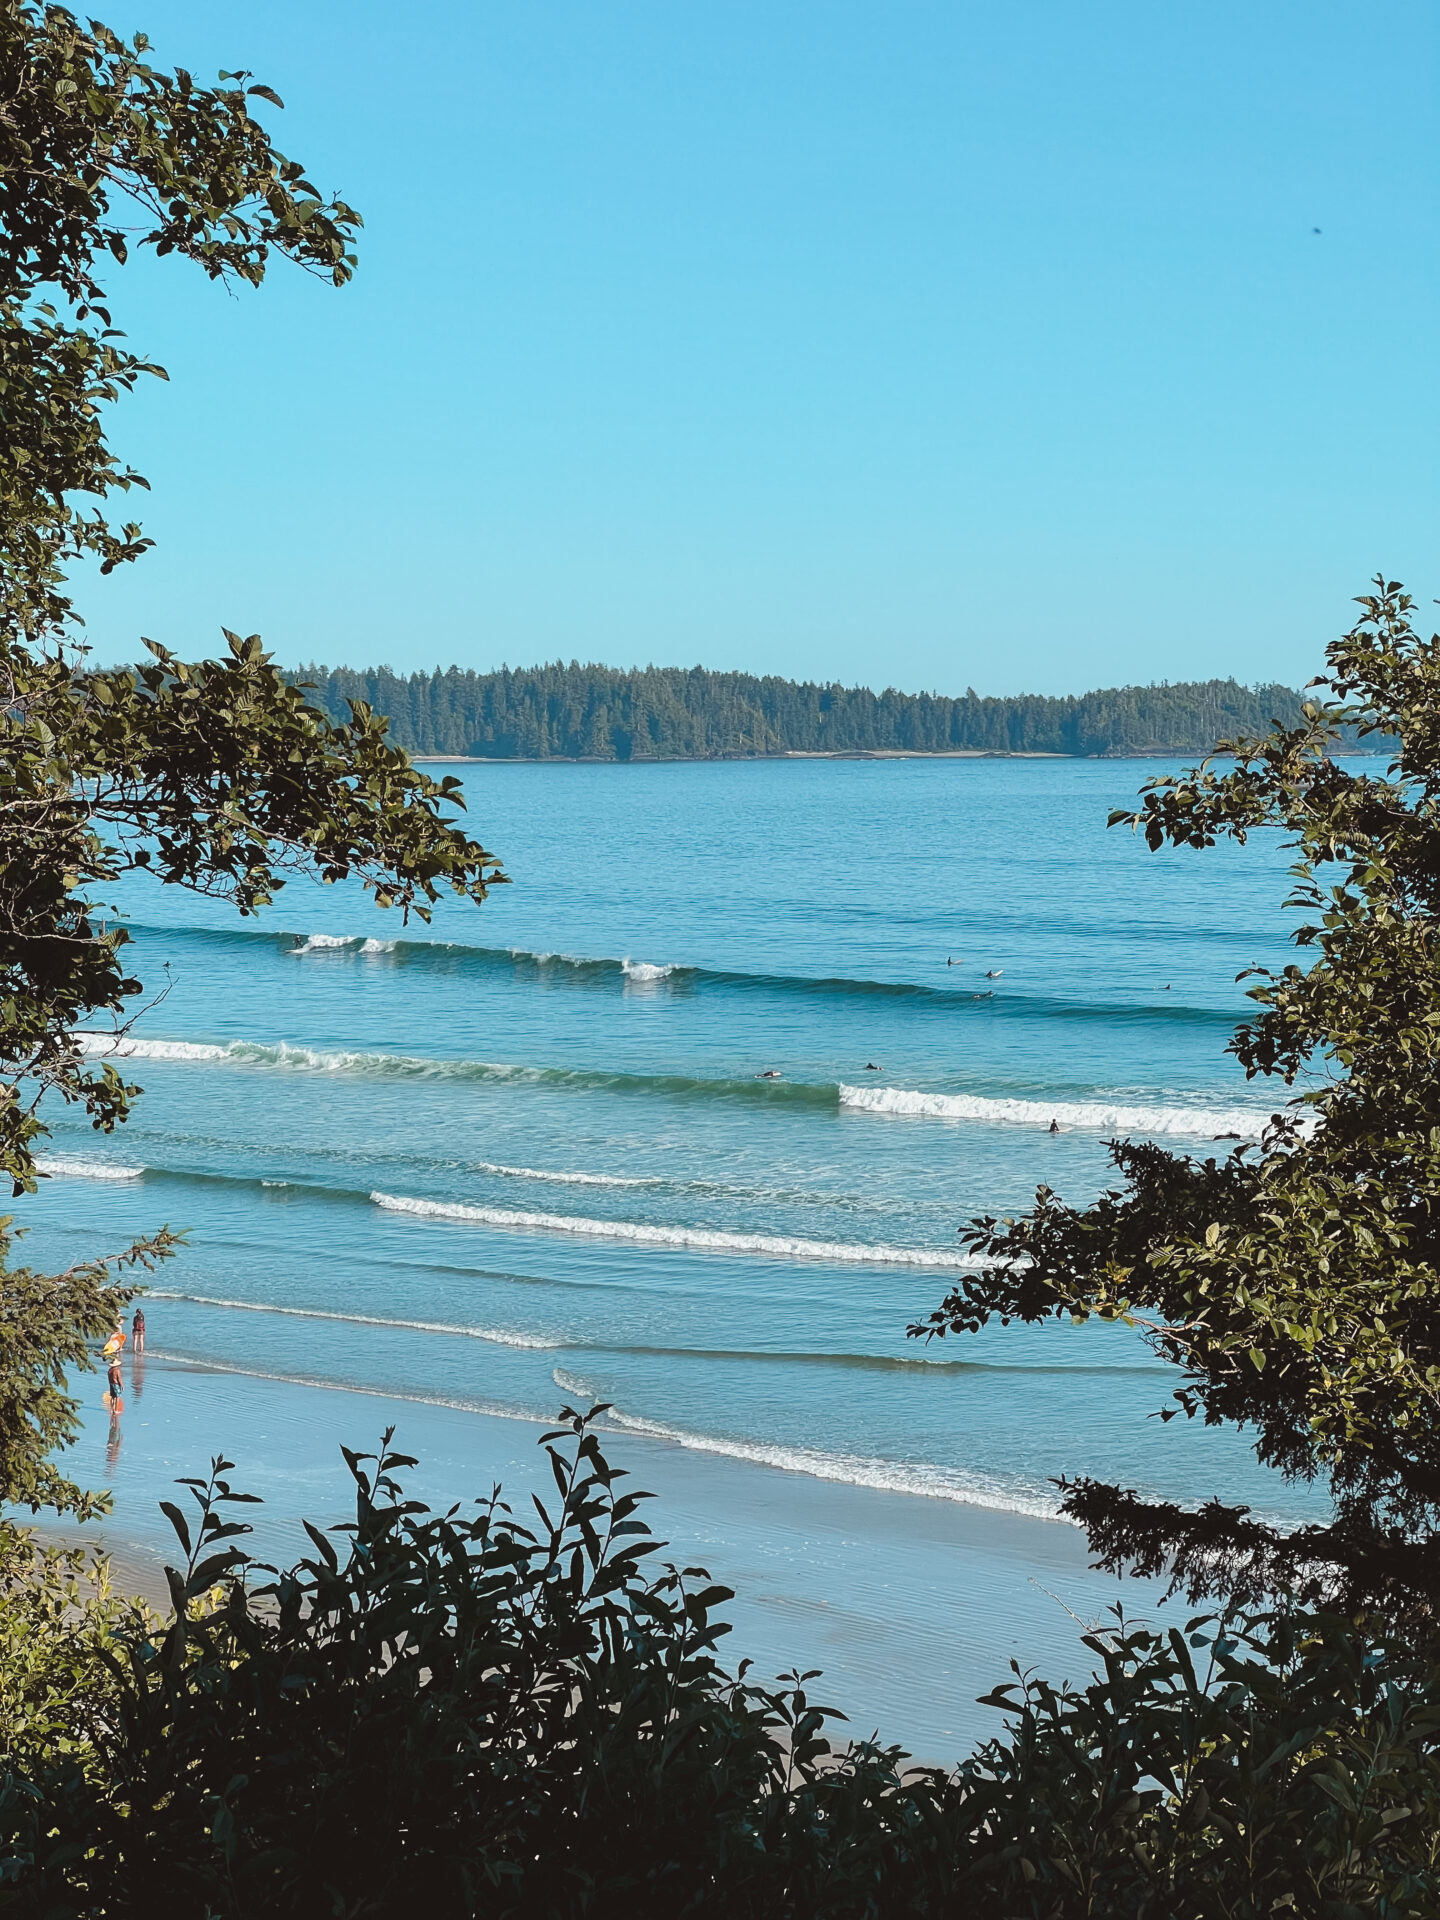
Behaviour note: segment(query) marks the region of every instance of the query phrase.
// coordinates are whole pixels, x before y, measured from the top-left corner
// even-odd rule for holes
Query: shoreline
[[[737,1596],[719,1611],[734,1627],[722,1644],[722,1663],[731,1671],[748,1656],[761,1679],[793,1667],[823,1670],[814,1697],[847,1713],[850,1733],[898,1741],[914,1754],[952,1762],[1001,1724],[976,1698],[1008,1678],[1010,1661],[1055,1679],[1084,1677],[1092,1662],[1079,1634],[1121,1600],[1129,1612],[1151,1612],[1160,1595],[1156,1583],[1118,1580],[1091,1572],[1084,1538],[1072,1525],[1002,1509],[816,1478],[647,1435],[608,1429],[602,1441],[607,1456],[655,1499],[641,1510],[663,1547],[655,1564],[703,1565]],[[342,1443],[367,1451],[393,1425],[396,1445],[420,1460],[406,1479],[415,1495],[439,1510],[488,1496],[496,1482],[523,1523],[532,1495],[553,1491],[546,1458],[534,1443],[549,1422],[529,1415],[478,1412],[335,1385],[308,1385],[156,1356],[150,1356],[144,1389],[113,1426],[99,1406],[83,1408],[84,1432],[64,1464],[82,1484],[113,1488],[116,1511],[91,1531],[68,1529],[71,1540],[92,1540],[149,1589],[176,1543],[157,1506],[180,1476],[202,1474],[217,1451],[237,1465],[226,1476],[237,1489],[262,1496],[253,1550],[259,1560],[283,1564],[311,1551],[301,1517],[328,1527],[345,1518],[351,1481],[339,1452]]]
[[[978,761],[1005,760],[1115,764],[1177,760],[1230,759],[1212,748],[1157,747],[1112,754],[1071,754],[1042,750],[958,749],[941,750],[895,749],[804,750],[790,749],[771,754],[695,756],[635,756],[624,760],[612,757],[554,755],[537,757],[407,753],[413,764],[456,764],[496,766],[585,766],[644,767],[694,765],[766,765],[789,761],[883,762],[901,760],[955,760]],[[1386,751],[1347,746],[1331,756],[1334,760],[1387,758]]]
[[[410,753],[408,757],[414,764],[457,764],[553,766],[642,766],[771,764],[784,761],[883,761],[916,759],[935,760],[1043,760],[1047,761],[1183,759],[1192,753],[1199,755],[1202,750],[1161,748],[1121,755],[1074,755],[1048,751],[981,749],[924,750],[877,748],[840,750],[810,750],[788,749],[772,754],[695,756],[634,756],[625,760],[595,756],[558,756],[532,757]]]

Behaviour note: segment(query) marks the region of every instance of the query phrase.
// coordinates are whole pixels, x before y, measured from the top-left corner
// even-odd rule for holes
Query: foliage
[[[149,1270],[175,1248],[178,1238],[166,1229],[108,1259],[84,1263],[56,1276],[9,1264],[12,1236],[8,1220],[0,1223],[0,1380],[0,1507],[52,1508],[87,1520],[106,1507],[105,1497],[82,1490],[61,1472],[49,1455],[67,1443],[74,1433],[76,1403],[67,1386],[70,1372],[91,1366],[92,1345],[109,1334],[131,1289],[115,1286],[115,1277],[129,1269]],[[0,1522],[0,1548],[4,1542],[5,1526]]]
[[[1342,1620],[1282,1613],[1246,1622],[1195,1621],[1166,1635],[1122,1623],[1087,1640],[1101,1671],[1083,1690],[1017,1678],[991,1698],[1008,1716],[1004,1732],[953,1772],[907,1766],[902,1751],[863,1741],[833,1749],[803,1674],[769,1688],[726,1676],[715,1656],[727,1593],[699,1569],[644,1571],[657,1545],[598,1445],[591,1411],[545,1437],[557,1493],[526,1528],[495,1495],[470,1514],[434,1514],[405,1496],[388,1434],[379,1456],[351,1456],[357,1518],[334,1537],[311,1527],[313,1555],[257,1586],[225,1461],[192,1487],[196,1512],[171,1511],[188,1563],[171,1575],[177,1609],[168,1627],[141,1612],[97,1614],[72,1650],[52,1628],[42,1638],[29,1722],[54,1734],[13,1749],[0,1782],[0,1913],[110,1916],[491,1915],[497,1920],[860,1920],[866,1916],[1258,1920],[1263,1914],[1420,1916],[1433,1912],[1440,1830],[1440,1673],[1421,1656],[1364,1638]]]
[[[22,1530],[0,1525],[0,1753],[15,1773],[32,1774],[59,1765],[93,1780],[98,1740],[114,1712],[119,1692],[106,1658],[127,1632],[153,1631],[156,1623],[143,1604],[113,1592],[107,1560],[77,1547],[46,1546]]]
[[[1313,963],[1264,974],[1250,993],[1260,1008],[1230,1043],[1246,1072],[1296,1090],[1258,1147],[1203,1161],[1130,1142],[1111,1148],[1123,1185],[1076,1209],[1042,1187],[1032,1214],[1018,1221],[975,1220],[962,1237],[999,1264],[962,1280],[918,1334],[974,1330],[992,1318],[1034,1321],[1053,1315],[1131,1320],[1185,1376],[1168,1411],[1250,1430],[1260,1459],[1294,1480],[1324,1479],[1334,1497],[1333,1521],[1290,1533],[1216,1501],[1193,1513],[1088,1479],[1066,1484],[1063,1504],[1087,1529],[1104,1565],[1172,1572],[1189,1589],[1247,1596],[1282,1590],[1434,1625],[1440,1587],[1440,981],[1440,637],[1420,638],[1408,594],[1381,579],[1357,626],[1328,650],[1330,702],[1309,701],[1296,725],[1235,746],[1235,765],[1151,781],[1138,814],[1112,816],[1143,831],[1149,844],[1200,847],[1279,827],[1297,850],[1293,902],[1310,916],[1294,935]],[[1396,758],[1383,774],[1337,764],[1328,748],[1341,724],[1398,738]]]
[[[275,250],[340,286],[352,272],[353,209],[324,200],[251,115],[253,101],[278,97],[235,72],[213,90],[150,66],[143,35],[127,43],[99,24],[83,27],[64,9],[0,0],[0,784],[0,1165],[17,1195],[34,1190],[43,1097],[80,1104],[100,1130],[124,1121],[136,1092],[112,1061],[139,983],[124,968],[125,936],[95,892],[134,870],[231,900],[242,914],[257,910],[297,871],[331,882],[357,876],[381,904],[425,916],[443,890],[478,902],[499,876],[494,858],[452,819],[458,787],[419,774],[363,706],[337,722],[308,706],[252,639],[228,635],[225,657],[190,666],[157,645],[135,671],[93,672],[73,643],[65,568],[89,557],[105,572],[145,550],[139,527],[106,520],[105,497],[143,484],[105,442],[104,408],[153,368],[121,347],[98,275],[140,245],[190,260],[210,276],[259,285]],[[45,1459],[73,1430],[75,1404],[63,1384],[130,1295],[115,1273],[165,1257],[175,1240],[163,1231],[114,1261],[89,1264],[57,1277],[6,1269],[0,1295],[0,1500],[89,1511],[96,1505]],[[9,1255],[11,1222],[0,1223],[0,1254]]]
[[[151,664],[137,671],[77,673],[65,659],[14,647],[0,665],[9,676],[0,735],[0,925],[5,945],[0,997],[0,1073],[15,1092],[0,1112],[0,1168],[33,1189],[32,1144],[41,1127],[35,1104],[47,1090],[84,1105],[97,1125],[108,1130],[127,1115],[133,1092],[81,1029],[102,1015],[117,1021],[141,984],[123,971],[124,927],[103,924],[89,891],[134,870],[230,900],[245,915],[267,904],[292,872],[313,872],[328,884],[358,875],[380,904],[425,916],[443,888],[479,902],[496,879],[494,858],[444,816],[443,807],[463,805],[455,779],[433,782],[387,741],[383,722],[361,709],[337,724],[307,705],[252,639],[229,638],[229,658],[188,665],[156,646]]]
[[[548,1445],[557,1495],[527,1528],[499,1500],[437,1516],[404,1495],[402,1455],[353,1456],[356,1521],[284,1571],[249,1564],[227,1462],[191,1486],[196,1516],[169,1509],[185,1551],[168,1623],[116,1598],[84,1558],[0,1526],[0,1911],[27,1916],[464,1914],[849,1920],[881,1915],[1133,1916],[1418,1915],[1435,1911],[1439,1676],[1429,1655],[1340,1616],[1290,1613],[1092,1636],[1104,1672],[1078,1691],[1022,1678],[995,1696],[1008,1730],[953,1773],[906,1768],[900,1750],[862,1742],[832,1753],[806,1674],[767,1689],[718,1665],[720,1589],[700,1569],[646,1571],[654,1543],[584,1417],[570,1414]],[[107,1057],[140,990],[97,890],[136,870],[258,909],[297,871],[363,882],[381,903],[424,915],[444,890],[477,902],[502,875],[448,812],[459,794],[411,769],[366,697],[335,719],[311,708],[250,638],[197,667],[159,648],[134,672],[94,673],[70,642],[66,567],[89,558],[106,571],[144,552],[140,527],[106,520],[106,497],[144,484],[108,450],[102,410],[153,369],[121,346],[96,274],[138,243],[257,285],[273,248],[340,285],[358,218],[276,151],[249,104],[276,96],[231,73],[213,91],[150,67],[147,43],[21,0],[0,3],[0,1168],[32,1192],[44,1095],[81,1104],[100,1129],[123,1122],[136,1093]],[[1116,1148],[1129,1187],[1079,1215],[1046,1194],[1029,1222],[975,1224],[971,1240],[1013,1259],[944,1304],[936,1332],[1011,1313],[1162,1314],[1153,1337],[1186,1371],[1184,1411],[1256,1425],[1263,1454],[1291,1473],[1327,1472],[1340,1500],[1336,1527],[1295,1541],[1220,1508],[1183,1516],[1086,1484],[1065,1496],[1110,1558],[1175,1555],[1182,1578],[1247,1590],[1291,1576],[1414,1615],[1430,1607],[1436,1367],[1431,1291],[1437,1005],[1432,982],[1437,646],[1416,640],[1399,590],[1387,586],[1332,662],[1332,689],[1358,707],[1307,711],[1243,753],[1234,774],[1155,784],[1142,819],[1151,840],[1198,844],[1273,823],[1298,833],[1318,965],[1267,981],[1236,1047],[1248,1069],[1305,1082],[1309,1121],[1279,1117],[1260,1154],[1200,1166],[1146,1149]],[[945,702],[718,675],[612,676],[602,701],[577,668],[497,678],[481,742],[609,755],[952,744],[1084,752],[1177,744],[1174,735],[1252,699],[1230,685],[1106,695],[1113,705]],[[168,1232],[58,1277],[6,1266],[0,1277],[0,1502],[95,1511],[47,1458],[74,1428],[66,1379],[130,1293],[125,1274],[173,1250]],[[1351,776],[1324,758],[1339,722],[1399,734],[1402,754],[1389,779]],[[1345,878],[1323,894],[1315,874],[1331,861]]]
[[[626,672],[600,666],[558,662],[541,668],[478,674],[457,669],[399,676],[385,668],[363,671],[306,666],[295,675],[332,714],[343,714],[354,698],[389,716],[395,738],[413,753],[503,758],[623,760],[750,757],[788,752],[966,751],[1082,755],[1207,752],[1224,733],[1297,719],[1302,697],[1280,685],[1247,689],[1231,681],[1115,689],[1064,698],[914,695],[694,669],[645,668]]]
[[[171,76],[151,67],[143,34],[128,42],[97,23],[84,28],[64,8],[7,0],[0,8],[0,375],[5,424],[0,440],[0,632],[34,639],[57,629],[71,610],[62,575],[65,564],[88,554],[107,572],[146,547],[138,525],[111,526],[97,506],[84,512],[67,498],[75,493],[100,498],[146,484],[106,446],[100,410],[146,375],[164,372],[120,346],[98,274],[125,261],[136,243],[192,260],[211,276],[260,284],[273,249],[341,285],[352,272],[351,239],[360,219],[343,201],[326,202],[297,165],[278,152],[250,109],[257,96],[279,106],[278,97],[242,72],[223,75],[218,89],[200,88],[183,68]]]

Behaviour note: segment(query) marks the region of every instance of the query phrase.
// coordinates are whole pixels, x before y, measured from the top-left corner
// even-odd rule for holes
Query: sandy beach
[[[761,1677],[795,1667],[824,1669],[814,1695],[845,1710],[856,1736],[878,1731],[928,1760],[953,1761],[999,1722],[975,1697],[1004,1678],[1010,1659],[1053,1676],[1081,1674],[1089,1664],[1074,1615],[1091,1622],[1122,1597],[1131,1611],[1154,1606],[1155,1590],[1090,1572],[1081,1535],[1070,1526],[957,1502],[838,1484],[616,1431],[607,1441],[608,1454],[656,1496],[647,1518],[669,1548],[659,1559],[702,1565],[737,1591],[725,1653],[731,1667],[748,1655]],[[518,1511],[553,1489],[537,1442],[539,1423],[178,1363],[151,1354],[138,1397],[132,1382],[117,1437],[103,1407],[87,1406],[83,1434],[67,1463],[84,1484],[112,1487],[116,1512],[96,1533],[118,1558],[117,1575],[153,1594],[164,1590],[160,1568],[175,1542],[156,1504],[179,1476],[203,1474],[217,1451],[236,1462],[232,1484],[263,1497],[254,1545],[260,1557],[294,1557],[304,1548],[301,1515],[328,1525],[345,1519],[348,1478],[339,1445],[370,1450],[393,1423],[397,1445],[421,1458],[412,1478],[416,1493],[437,1507],[476,1498],[500,1480]]]

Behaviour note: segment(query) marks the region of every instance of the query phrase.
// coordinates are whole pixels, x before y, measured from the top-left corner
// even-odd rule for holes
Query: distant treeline
[[[608,761],[737,758],[800,752],[862,753],[875,751],[1037,753],[1083,756],[1205,753],[1220,739],[1263,732],[1274,718],[1290,724],[1298,717],[1301,694],[1280,684],[1248,688],[1232,679],[1112,689],[1065,697],[909,694],[705,670],[662,668],[621,671],[601,666],[560,663],[480,674],[453,668],[400,676],[384,667],[365,671],[306,666],[292,677],[314,683],[320,704],[342,719],[352,698],[389,717],[396,742],[415,754],[534,760],[557,758]]]

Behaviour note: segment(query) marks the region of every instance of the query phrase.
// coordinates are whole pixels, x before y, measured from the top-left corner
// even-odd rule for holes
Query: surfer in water
[[[883,1068],[875,1063],[867,1062],[864,1070],[874,1072],[883,1071]]]
[[[758,1073],[754,1076],[758,1079],[771,1080],[777,1080],[783,1077],[781,1071],[773,1068]]]
[[[985,977],[988,979],[997,979],[1003,976],[1003,969],[994,969],[992,970],[987,970]]]

